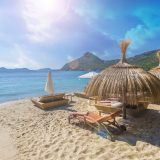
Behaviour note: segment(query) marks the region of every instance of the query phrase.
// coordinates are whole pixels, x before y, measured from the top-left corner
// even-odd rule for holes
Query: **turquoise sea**
[[[44,88],[47,77],[48,72],[40,71],[23,71],[25,72],[19,71],[8,71],[6,72],[0,72],[0,102],[3,102],[25,98],[29,98],[35,96],[45,95],[48,93],[45,93]],[[87,72],[79,71],[52,71],[52,75],[54,86],[55,93],[62,92],[74,92],[83,91],[84,87],[85,87],[89,80],[90,79],[79,79],[78,76],[86,73]]]

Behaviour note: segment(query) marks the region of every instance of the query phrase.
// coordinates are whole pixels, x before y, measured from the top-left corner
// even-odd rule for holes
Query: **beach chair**
[[[84,92],[75,92],[74,95],[81,98],[89,99],[89,95],[88,97]]]
[[[43,96],[36,98],[31,99],[32,103],[36,106],[40,108],[45,110],[46,109],[52,108],[56,107],[63,106],[67,105],[69,100],[64,98],[64,95],[66,94],[60,93],[59,94],[44,96]]]
[[[117,111],[123,107],[123,103],[118,100],[120,99],[116,98],[109,98],[105,100],[100,100],[96,101],[96,103],[94,105],[96,109],[100,112],[105,113],[111,113]]]
[[[122,108],[123,104],[124,103],[118,102],[115,101],[115,103],[112,101],[99,101],[94,105],[97,110],[103,113],[111,113],[117,111],[121,108]]]
[[[45,103],[56,101],[61,100],[64,98],[65,94],[66,93],[56,93],[58,94],[51,95],[47,95],[39,97],[39,101]]]
[[[116,117],[120,115],[122,112],[122,110],[120,109],[112,113],[103,115],[103,116],[100,114],[92,112],[84,113],[79,113],[75,112],[70,114],[68,118],[69,123],[71,123],[71,120],[77,119],[78,120],[81,122],[83,122],[84,126],[87,125],[96,130],[98,134],[103,135],[103,137],[105,137],[111,140],[113,139],[113,134],[109,131],[109,127],[114,127],[118,128],[121,132],[126,130],[126,127],[123,125],[119,125],[117,121],[116,122]]]

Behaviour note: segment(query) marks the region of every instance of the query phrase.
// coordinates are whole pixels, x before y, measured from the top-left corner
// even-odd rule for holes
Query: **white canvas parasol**
[[[87,73],[83,75],[79,76],[79,78],[92,78],[98,75],[98,73],[94,72],[90,72],[88,73]]]
[[[47,80],[45,86],[45,90],[48,94],[52,94],[53,95],[54,94],[53,83],[52,79],[51,70],[48,74]]]

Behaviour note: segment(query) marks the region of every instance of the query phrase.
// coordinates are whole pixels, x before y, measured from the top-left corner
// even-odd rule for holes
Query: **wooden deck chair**
[[[36,106],[44,110],[56,107],[65,106],[68,104],[68,100],[66,99],[59,100],[57,101],[47,102],[43,103],[45,102],[40,102],[38,98],[36,99],[31,99],[32,103]]]
[[[101,128],[107,132],[107,138],[108,138],[112,140],[113,136],[111,132],[110,132],[108,128],[112,125],[113,126],[117,128],[121,131],[125,131],[126,129],[127,128],[123,125],[119,125],[117,121],[116,122],[116,117],[120,115],[122,111],[119,108],[119,110],[114,112],[110,114],[105,114],[107,115],[102,116],[99,114],[93,112],[89,112],[85,114],[83,113],[77,113],[75,112],[70,114],[68,118],[70,124],[71,122],[71,120],[77,119],[82,122],[83,122],[84,125],[88,125],[99,132]]]
[[[57,107],[62,106],[64,106],[68,104],[68,99],[63,98],[65,94],[63,93],[59,93],[59,94],[44,96],[43,96],[36,98],[31,99],[31,100],[35,106],[39,107],[40,108],[45,110],[46,109]]]
[[[120,102],[118,102],[114,104],[111,103],[111,101],[103,101],[105,102],[102,101],[100,102],[98,102],[94,105],[97,110],[104,113],[112,113],[120,110],[121,107],[122,109],[123,104]]]
[[[84,92],[76,92],[73,94],[77,97],[88,99],[89,99],[89,95],[88,97]]]

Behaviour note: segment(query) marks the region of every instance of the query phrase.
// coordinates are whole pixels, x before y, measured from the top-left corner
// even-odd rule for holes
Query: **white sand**
[[[0,160],[12,160],[16,159],[16,153],[17,155],[16,147],[12,141],[12,140],[8,132],[9,131],[1,127],[0,130]]]
[[[16,153],[16,159],[19,160],[123,160],[130,160],[128,159],[137,160],[160,160],[160,106],[150,106],[150,110],[144,115],[140,118],[136,119],[131,119],[126,121],[128,130],[127,133],[123,134],[117,138],[116,142],[112,142],[97,135],[95,133],[77,126],[69,124],[67,118],[70,112],[76,110],[81,111],[94,110],[94,107],[89,106],[87,100],[80,99],[76,99],[77,102],[69,106],[56,108],[52,110],[48,111],[43,111],[38,108],[34,107],[30,100],[23,100],[1,104],[0,107],[0,126],[7,129],[9,132],[8,138],[11,135],[13,143],[9,139],[9,143],[13,145],[10,149],[8,146],[8,153]],[[1,133],[0,136],[4,136]]]

